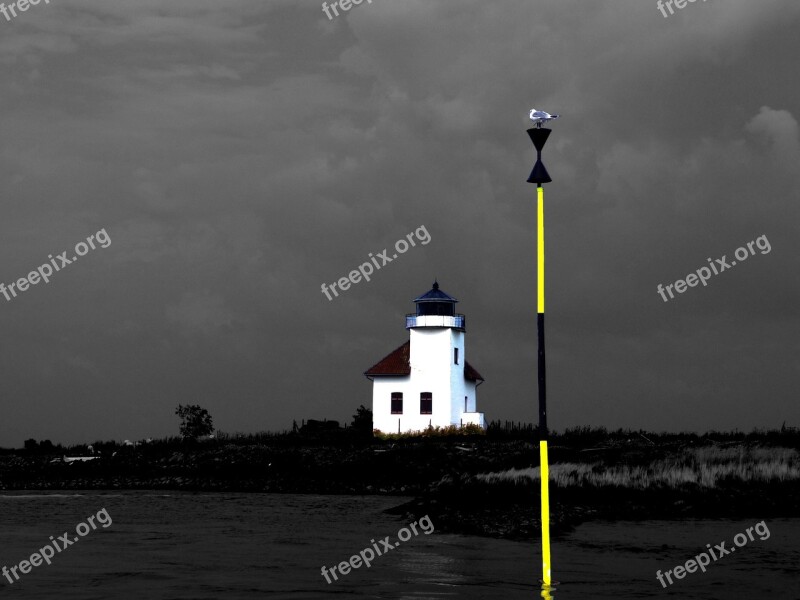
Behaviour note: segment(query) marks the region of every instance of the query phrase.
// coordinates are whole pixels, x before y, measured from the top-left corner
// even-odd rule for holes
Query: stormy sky
[[[553,181],[546,186],[548,397],[551,428],[585,425],[670,430],[744,429],[799,425],[798,384],[800,89],[797,77],[799,3],[793,0],[713,0],[689,4],[666,19],[651,0],[500,0],[366,0],[329,21],[317,0],[52,0],[0,21],[0,199],[0,280],[7,286],[63,253],[70,260],[78,243],[104,229],[112,243],[94,249],[8,300],[0,296],[2,382],[0,446],[19,446],[29,437],[67,443],[159,437],[177,434],[176,404],[198,403],[210,411],[218,428],[227,432],[281,430],[306,417],[349,421],[357,406],[371,402],[371,385],[361,373],[408,338],[403,317],[436,278],[467,316],[467,359],[487,379],[478,392],[478,407],[490,419],[536,420],[536,331],[535,186],[526,182],[535,154],[526,132],[531,107],[561,113],[543,155]],[[320,290],[423,225],[431,237],[330,301]],[[657,290],[734,251],[764,235],[770,245],[665,303]]]

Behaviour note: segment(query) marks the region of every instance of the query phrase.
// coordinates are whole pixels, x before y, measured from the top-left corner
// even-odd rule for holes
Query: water
[[[114,599],[183,600],[274,598],[300,600],[326,597],[395,599],[517,600],[539,598],[540,557],[538,544],[422,532],[375,560],[369,570],[363,566],[328,584],[321,574],[323,564],[329,569],[388,535],[394,544],[398,530],[410,523],[381,512],[406,500],[386,497],[134,492],[112,493],[87,492],[58,494],[18,493],[0,495],[0,566],[12,567],[67,530],[74,539],[76,525],[105,508],[114,522],[107,528],[99,526],[68,548],[12,584],[0,577],[0,595],[6,598],[103,600]],[[767,519],[771,538],[753,541],[711,564],[706,573],[692,573],[665,590],[656,580],[655,571],[671,569],[721,541],[730,546],[734,535],[756,524],[752,521],[599,522],[583,525],[566,538],[553,540],[553,577],[562,582],[551,596],[556,600],[583,600],[667,597],[707,600],[800,599],[800,519]]]

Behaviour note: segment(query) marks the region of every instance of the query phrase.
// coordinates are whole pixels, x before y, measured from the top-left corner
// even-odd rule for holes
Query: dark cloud
[[[800,422],[793,363],[798,351],[798,124],[796,5],[788,0],[694,3],[666,20],[653,3],[629,0],[597,5],[571,0],[544,2],[364,2],[330,22],[317,2],[261,1],[77,2],[36,6],[1,28],[0,188],[4,200],[0,281],[11,282],[104,227],[113,242],[1,306],[3,393],[0,445],[20,445],[28,436],[62,441],[154,437],[177,432],[173,407],[188,402],[203,404],[227,432],[287,428],[294,419],[327,417],[347,420],[372,392],[361,372],[406,339],[403,316],[436,277],[468,316],[468,358],[486,378],[478,402],[489,418],[534,420],[536,403],[534,188],[525,182],[535,154],[525,133],[531,106],[561,113],[544,155],[554,182],[547,186],[548,377],[552,427],[586,424],[667,429],[772,427]],[[665,304],[655,290],[765,234],[773,247]],[[423,224],[432,238],[329,302],[319,290]]]

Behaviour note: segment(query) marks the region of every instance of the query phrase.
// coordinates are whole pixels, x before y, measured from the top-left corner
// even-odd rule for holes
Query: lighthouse
[[[439,288],[438,282],[434,282],[432,289],[415,299],[416,312],[406,316],[406,328],[409,332],[409,340],[368,369],[364,374],[373,384],[373,428],[386,433],[419,431],[431,426],[436,427],[476,425],[486,428],[484,414],[477,411],[476,389],[485,379],[466,361],[465,334],[465,315],[455,313],[456,299]]]

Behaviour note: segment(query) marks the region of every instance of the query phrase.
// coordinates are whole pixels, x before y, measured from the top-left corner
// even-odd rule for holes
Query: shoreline
[[[9,452],[0,455],[0,492],[127,491],[153,491],[269,493],[396,496],[408,498],[386,512],[415,520],[429,514],[440,531],[513,539],[537,539],[539,528],[539,488],[536,444],[531,441],[470,436],[453,439],[374,440],[348,441],[283,439],[270,443],[160,443],[123,448],[95,460],[66,462],[54,456]],[[752,437],[745,440],[721,441],[673,436],[661,441],[654,435],[609,434],[601,441],[585,434],[571,439],[564,435],[551,446],[551,529],[556,537],[584,522],[596,520],[653,520],[691,518],[719,519],[800,517],[800,458],[797,435]]]

